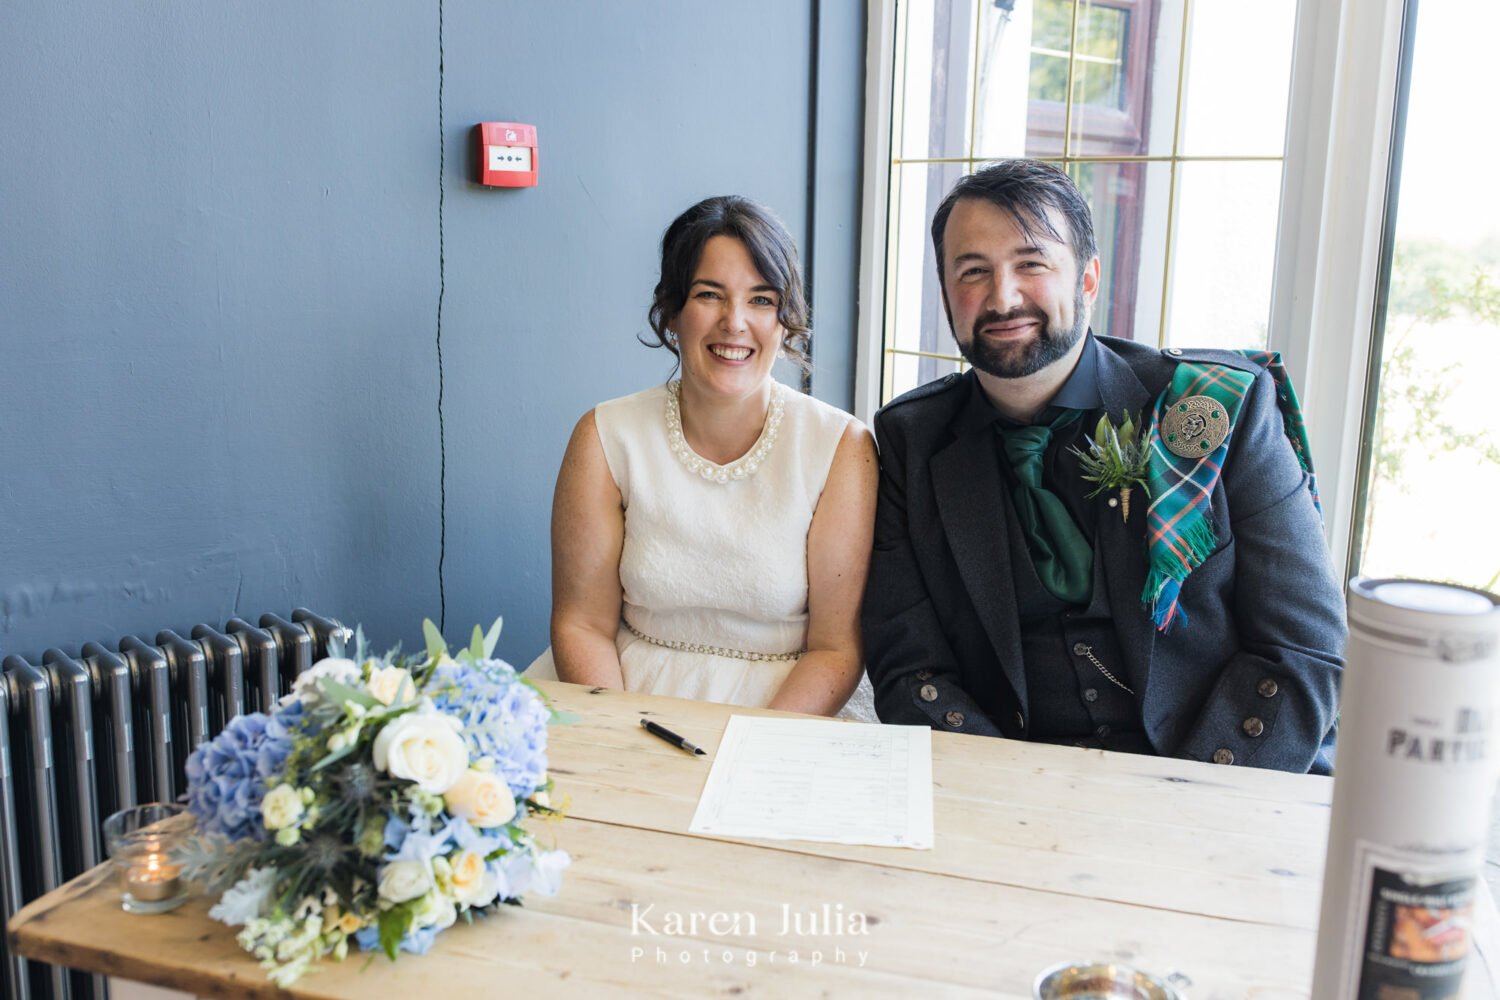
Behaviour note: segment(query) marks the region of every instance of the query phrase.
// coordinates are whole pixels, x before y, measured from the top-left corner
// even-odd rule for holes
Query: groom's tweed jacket
[[[1128,341],[1099,337],[1099,385],[1106,412],[1140,414],[1153,406],[1180,360],[1221,364],[1257,374],[1235,426],[1224,470],[1210,502],[1218,548],[1185,582],[1180,601],[1189,621],[1159,635],[1141,601],[1148,563],[1144,533],[1146,498],[1137,494],[1128,524],[1115,513],[1099,518],[1094,546],[1111,607],[1120,654],[1127,660],[1143,731],[1157,754],[1301,772],[1330,772],[1346,629],[1342,590],[1332,572],[1318,514],[1283,428],[1270,373],[1240,355],[1223,351],[1166,352]],[[874,418],[882,468],[875,544],[863,613],[865,654],[881,720],[983,735],[1028,739],[1029,712],[1000,471],[992,432],[959,433],[953,425],[978,384],[973,371],[922,386],[887,405]],[[1082,482],[1052,488],[1089,488]]]

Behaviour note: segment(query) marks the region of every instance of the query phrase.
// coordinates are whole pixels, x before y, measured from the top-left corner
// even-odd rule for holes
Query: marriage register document
[[[690,833],[930,849],[933,844],[933,811],[930,728],[917,726],[865,725],[834,721],[766,718],[732,715],[689,829]]]

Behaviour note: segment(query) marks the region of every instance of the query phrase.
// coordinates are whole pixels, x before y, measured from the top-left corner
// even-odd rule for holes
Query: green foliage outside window
[[[1077,55],[1091,58],[1077,60],[1074,70],[1074,104],[1100,107],[1122,108],[1124,99],[1123,76],[1129,13],[1121,9],[1084,4],[1079,11]],[[1066,53],[1071,47],[1073,4],[1067,0],[1038,0],[1033,9],[1032,52],[1030,71],[1030,99],[1062,102],[1067,90],[1068,62],[1066,56],[1052,53]]]
[[[1489,336],[1500,337],[1500,239],[1492,239],[1471,250],[1431,241],[1408,241],[1397,245],[1393,263],[1379,399],[1376,415],[1371,483],[1362,550],[1367,554],[1377,521],[1377,506],[1382,486],[1408,492],[1426,456],[1458,452],[1476,463],[1491,465],[1500,476],[1500,440],[1490,426],[1455,421],[1448,403],[1463,373],[1463,363],[1423,364],[1422,337],[1432,335],[1442,323],[1455,320],[1490,327]],[[1496,564],[1487,579],[1460,579],[1453,582],[1492,590],[1500,580],[1500,566]]]

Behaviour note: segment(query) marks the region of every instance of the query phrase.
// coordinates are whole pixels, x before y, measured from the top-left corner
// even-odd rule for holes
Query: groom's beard
[[[1019,308],[1004,314],[991,310],[978,316],[969,332],[968,342],[954,334],[961,354],[975,369],[1001,379],[1016,379],[1035,374],[1067,355],[1087,328],[1081,280],[1075,294],[1072,329],[1058,331],[1052,327],[1046,314],[1036,308]],[[976,333],[986,325],[1015,320],[1028,317],[1038,321],[1035,336],[1023,342],[992,343],[984,340]],[[950,331],[954,327],[950,316]]]

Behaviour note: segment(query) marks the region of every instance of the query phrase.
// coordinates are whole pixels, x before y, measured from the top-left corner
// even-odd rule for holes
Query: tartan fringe
[[[1158,630],[1167,632],[1180,614],[1185,625],[1187,616],[1178,609],[1178,596],[1182,584],[1193,569],[1200,565],[1217,546],[1216,534],[1208,517],[1190,518],[1188,524],[1178,534],[1177,543],[1187,549],[1185,560],[1164,546],[1153,552],[1142,599]]]

